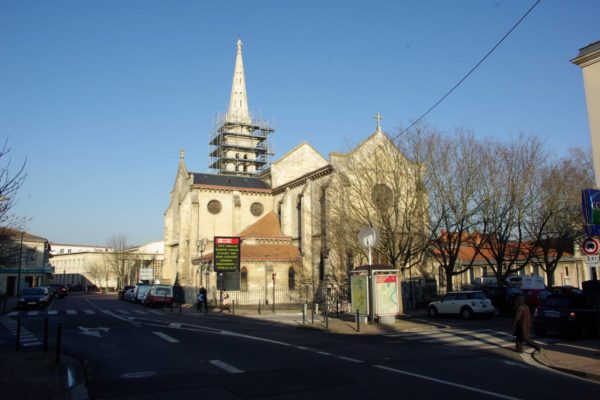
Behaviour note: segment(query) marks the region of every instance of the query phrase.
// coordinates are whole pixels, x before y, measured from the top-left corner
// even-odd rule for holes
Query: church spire
[[[227,117],[228,120],[232,122],[243,122],[250,123],[250,118],[246,90],[244,71],[242,55],[242,49],[243,43],[239,38],[237,44],[236,60],[233,79],[230,102]]]

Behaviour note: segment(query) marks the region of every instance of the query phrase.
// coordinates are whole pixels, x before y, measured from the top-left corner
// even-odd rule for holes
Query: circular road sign
[[[358,237],[360,245],[365,248],[372,248],[377,246],[379,239],[379,235],[376,229],[371,227],[367,227],[362,229],[359,233]]]
[[[592,238],[588,238],[583,241],[582,251],[587,255],[596,255],[600,249],[600,243],[597,239]]]

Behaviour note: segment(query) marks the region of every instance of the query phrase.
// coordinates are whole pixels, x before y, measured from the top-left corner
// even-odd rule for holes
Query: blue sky
[[[163,221],[182,148],[189,171],[208,172],[208,138],[216,113],[227,110],[238,36],[244,41],[244,60],[250,109],[275,122],[276,159],[306,140],[325,156],[332,151],[343,151],[375,131],[374,113],[383,114],[382,129],[392,135],[423,113],[485,55],[535,1],[189,1],[117,0],[87,1],[47,1],[3,0],[0,4],[0,139],[8,137],[13,165],[27,158],[27,180],[19,193],[15,214],[30,219],[27,229],[33,233],[61,243],[104,244],[114,234],[125,233],[135,245],[162,239]],[[600,2],[544,0],[491,56],[458,89],[426,118],[428,125],[447,132],[465,126],[481,137],[513,137],[521,133],[540,135],[550,152],[560,155],[573,146],[589,147],[589,131],[581,70],[570,62],[581,47],[600,39]]]

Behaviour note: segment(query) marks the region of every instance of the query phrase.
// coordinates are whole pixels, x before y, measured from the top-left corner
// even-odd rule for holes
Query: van
[[[135,288],[134,293],[134,302],[141,303],[143,302],[146,295],[149,290],[150,290],[151,286],[149,285],[142,284],[138,284]]]

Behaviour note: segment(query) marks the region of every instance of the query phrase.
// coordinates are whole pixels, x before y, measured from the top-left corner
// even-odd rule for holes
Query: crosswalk
[[[415,341],[423,343],[447,345],[469,349],[484,350],[498,348],[512,348],[515,344],[514,336],[508,333],[490,329],[470,330],[452,328],[433,331],[412,332],[389,334],[383,335],[387,338],[393,339],[392,342],[406,342]],[[547,346],[553,340],[546,338],[542,340],[534,338],[536,342]]]
[[[118,309],[114,310],[102,309],[67,309],[65,310],[18,310],[7,313],[6,316],[11,317],[26,317],[49,316],[68,315],[66,316],[89,315],[94,315],[102,313],[115,313],[127,316],[134,315],[164,315],[164,311],[148,309],[147,310],[125,309]]]
[[[19,341],[21,346],[26,347],[41,345],[43,343],[35,336],[25,327],[21,326],[20,329],[20,334]],[[10,318],[2,317],[0,321],[5,328],[14,336],[18,335],[17,334],[17,322]]]

